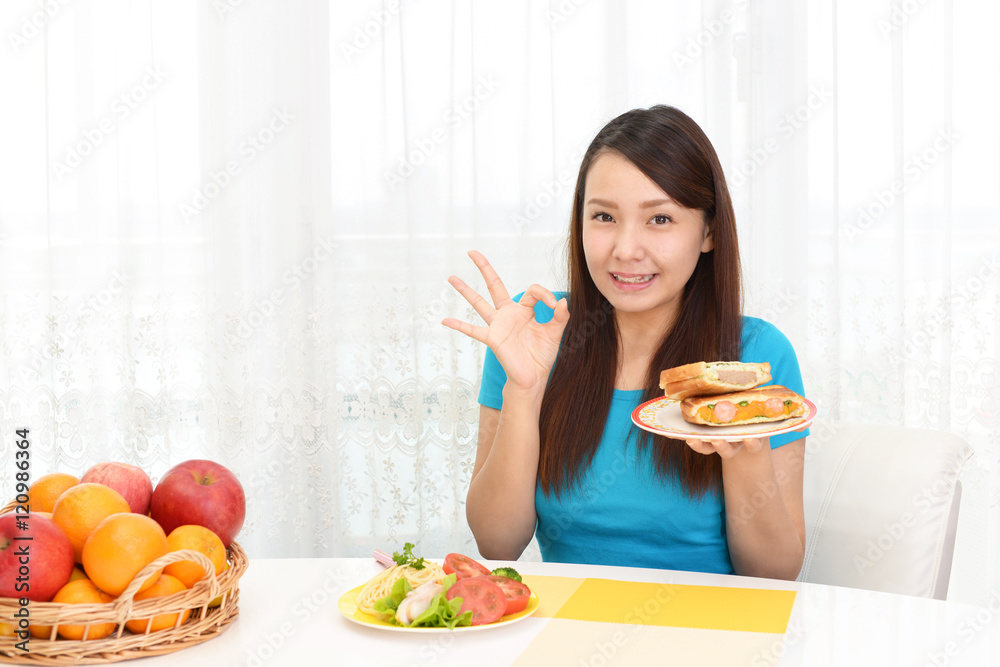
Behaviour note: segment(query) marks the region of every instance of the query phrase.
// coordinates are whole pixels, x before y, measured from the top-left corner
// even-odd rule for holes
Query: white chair
[[[811,428],[804,467],[804,501],[807,535],[805,557],[799,580],[810,582],[945,599],[950,576],[961,491],[959,475],[973,451],[965,441],[949,433],[922,429],[854,424],[816,423]]]

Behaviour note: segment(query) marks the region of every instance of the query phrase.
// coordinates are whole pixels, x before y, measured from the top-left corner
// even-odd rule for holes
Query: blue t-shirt
[[[537,518],[536,535],[544,561],[600,564],[733,574],[726,538],[725,511],[721,488],[696,498],[687,494],[677,479],[657,476],[649,447],[640,453],[637,446],[640,430],[631,421],[631,412],[641,403],[642,390],[615,390],[604,432],[592,462],[574,485],[564,488],[560,496],[544,494],[540,486],[536,488],[535,505]],[[800,394],[805,394],[795,351],[786,337],[770,323],[753,317],[744,317],[741,362],[770,362],[773,383],[783,385]],[[481,405],[500,410],[506,375],[492,351],[487,349],[479,398]],[[808,435],[807,430],[771,437],[770,444],[773,449]],[[545,322],[552,318],[552,310],[539,301],[535,308],[537,321]],[[556,293],[557,300],[565,294]]]

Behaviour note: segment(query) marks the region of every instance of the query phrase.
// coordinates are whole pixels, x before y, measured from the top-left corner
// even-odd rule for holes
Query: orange
[[[221,604],[224,593],[214,598],[209,602],[208,607],[211,608],[219,607]],[[230,567],[228,561],[223,569],[223,572],[227,571]]]
[[[29,630],[32,636],[41,639],[48,639],[52,638],[55,639],[55,637],[51,637],[52,626],[38,625],[29,625]]]
[[[158,523],[147,516],[131,513],[119,513],[106,517],[92,532],[83,549],[82,562],[85,573],[101,590],[116,596],[120,595],[142,568],[168,551],[166,535]],[[139,590],[144,590],[153,585],[162,571],[162,567],[147,578]]]
[[[174,529],[167,538],[169,552],[187,549],[197,551],[207,556],[214,566],[214,575],[222,574],[227,563],[226,556],[226,549],[221,539],[212,531],[204,526],[196,525],[183,525]],[[165,573],[177,578],[188,588],[192,587],[205,576],[205,569],[193,561],[186,560],[166,565],[164,569]]]
[[[64,491],[79,484],[80,480],[75,476],[65,473],[51,473],[38,478],[28,489],[29,501],[29,511],[34,512],[51,512],[57,500]]]
[[[52,511],[52,519],[68,536],[73,547],[76,562],[81,562],[84,545],[91,533],[99,523],[112,514],[129,512],[130,508],[126,500],[116,491],[104,485],[95,483],[82,483],[71,487],[60,495]]]
[[[113,601],[113,597],[101,591],[89,579],[81,579],[67,583],[61,588],[52,599],[52,603],[79,604],[107,603]],[[59,635],[67,639],[79,640],[83,638],[86,630],[87,639],[99,639],[107,637],[115,631],[116,623],[98,623],[87,626],[67,624],[59,625],[57,629]],[[35,637],[48,638],[51,626],[31,626],[31,632]]]
[[[187,621],[191,613],[191,609],[187,609],[182,612],[161,614],[153,617],[151,623],[148,618],[125,621],[127,629],[136,634],[144,634],[148,632],[153,632],[173,627],[178,624],[178,615],[182,616],[179,625]],[[135,595],[134,600],[138,601],[150,598],[164,597],[188,589],[181,581],[167,574],[162,574],[149,588]]]
[[[83,570],[78,566],[74,566],[69,581],[73,581],[79,579],[86,579],[87,577]]]

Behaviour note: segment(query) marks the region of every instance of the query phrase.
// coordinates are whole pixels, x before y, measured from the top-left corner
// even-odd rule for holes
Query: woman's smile
[[[657,274],[640,274],[612,272],[611,275],[617,288],[629,291],[635,291],[645,289],[651,285]]]

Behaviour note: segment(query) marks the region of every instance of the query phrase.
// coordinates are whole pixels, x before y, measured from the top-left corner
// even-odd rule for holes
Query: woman
[[[805,537],[802,497],[803,433],[733,442],[668,439],[639,430],[630,421],[631,410],[661,393],[658,384],[660,370],[700,360],[769,361],[774,382],[804,393],[796,357],[787,339],[771,324],[741,315],[740,266],[734,215],[723,172],[711,143],[694,121],[672,106],[623,113],[598,133],[583,158],[575,191],[569,243],[569,293],[557,295],[534,284],[515,302],[483,254],[470,252],[488,287],[493,305],[455,276],[448,279],[486,322],[485,328],[449,318],[442,323],[489,346],[483,373],[477,456],[467,498],[467,518],[484,558],[516,560],[536,533],[544,560],[692,570],[795,579],[802,564]]]

